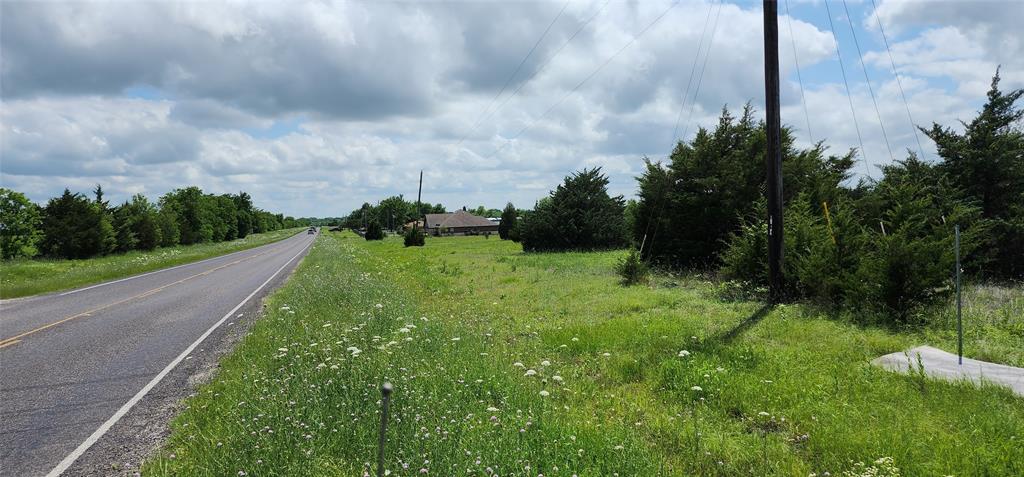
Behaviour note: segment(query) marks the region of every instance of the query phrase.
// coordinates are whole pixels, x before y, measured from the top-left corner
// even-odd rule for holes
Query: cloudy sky
[[[425,170],[424,200],[449,206],[530,206],[575,168],[603,166],[616,193],[632,196],[644,156],[664,159],[676,139],[712,123],[724,104],[736,109],[749,101],[763,112],[762,14],[760,1],[667,0],[375,2],[4,2],[0,3],[0,167],[3,184],[41,202],[67,187],[84,193],[100,182],[114,201],[139,192],[154,198],[175,187],[195,184],[210,192],[250,191],[258,206],[296,216],[334,216],[395,193],[415,198],[417,171]],[[1001,64],[1004,88],[1024,87],[1024,9],[1018,1],[806,1],[780,2],[783,121],[795,129],[802,144],[823,140],[837,152],[860,146],[837,55],[842,56],[867,159],[857,173],[879,175],[874,165],[891,161],[882,129],[896,158],[919,148],[877,22],[883,24],[914,122],[950,124],[974,117],[997,65]],[[934,158],[934,144],[919,136],[925,158]],[[858,46],[879,108],[876,112],[861,63]],[[825,9],[830,7],[836,42]],[[800,90],[795,59],[805,91]]]

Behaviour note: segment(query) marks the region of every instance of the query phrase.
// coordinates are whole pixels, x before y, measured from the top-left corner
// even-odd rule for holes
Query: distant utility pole
[[[767,173],[768,237],[769,289],[771,303],[778,303],[782,298],[783,285],[782,262],[784,258],[783,245],[783,207],[782,200],[783,194],[782,171],[780,102],[780,82],[779,77],[777,0],[763,0],[764,35],[765,81],[767,140],[766,163]]]
[[[425,224],[425,216],[422,212],[421,200],[422,186],[423,176],[423,172],[421,169],[419,179],[419,184],[417,198],[417,215],[416,222],[414,222],[414,230],[417,226],[420,218],[422,216]]]

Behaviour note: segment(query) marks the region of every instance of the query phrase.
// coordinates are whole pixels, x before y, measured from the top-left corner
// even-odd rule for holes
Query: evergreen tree
[[[997,69],[987,96],[988,100],[977,117],[968,123],[963,123],[964,133],[933,123],[931,129],[922,129],[936,144],[942,160],[940,169],[948,178],[951,185],[979,203],[984,217],[992,221],[991,236],[987,246],[980,248],[975,263],[981,264],[995,276],[1014,279],[1024,279],[1024,217],[1021,205],[1024,201],[1024,132],[1020,125],[1024,111],[1015,105],[1024,94],[1024,88],[1005,93],[999,90],[1000,75]]]
[[[83,258],[110,253],[117,245],[115,234],[109,218],[98,202],[91,201],[81,194],[73,194],[66,188],[61,197],[50,199],[45,209],[42,227],[44,238],[42,245],[43,252],[48,255],[63,258]]]
[[[122,253],[135,249],[137,244],[137,240],[133,228],[133,218],[129,207],[129,203],[126,202],[120,206],[114,208],[112,212],[112,225],[115,232],[116,242],[115,252]]]
[[[739,118],[735,118],[724,107],[715,130],[700,128],[691,143],[680,142],[673,151],[668,166],[646,160],[646,170],[639,180],[639,200],[635,209],[632,231],[634,243],[643,244],[643,256],[673,267],[703,267],[716,265],[727,238],[741,229],[743,219],[763,196],[766,181],[765,162],[766,137],[764,124],[755,121],[749,103]],[[817,210],[825,200],[830,202],[849,194],[838,186],[849,178],[849,170],[853,164],[853,151],[841,156],[825,156],[822,144],[803,150],[796,150],[790,130],[782,129],[784,203],[802,195]]]
[[[524,217],[519,228],[521,242],[525,251],[587,250],[617,248],[627,245],[627,234],[624,217],[624,200],[622,196],[610,197],[607,191],[608,179],[599,168],[581,170],[569,176],[546,198],[539,201],[535,209]]]
[[[510,201],[501,213],[501,220],[498,227],[498,231],[499,237],[503,240],[510,240],[511,232],[516,226],[518,218],[518,212],[512,203]]]

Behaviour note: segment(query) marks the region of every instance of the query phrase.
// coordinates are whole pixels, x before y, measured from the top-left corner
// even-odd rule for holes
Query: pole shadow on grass
[[[765,318],[775,306],[771,304],[764,304],[759,309],[732,328],[711,338],[707,341],[719,344],[728,344]]]

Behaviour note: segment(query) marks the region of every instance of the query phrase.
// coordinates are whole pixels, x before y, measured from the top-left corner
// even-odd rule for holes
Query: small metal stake
[[[392,383],[384,382],[380,389],[382,396],[382,406],[381,421],[378,446],[377,467],[376,477],[384,477],[384,450],[389,410],[390,396],[393,390]]]
[[[960,234],[959,225],[955,225],[955,249],[956,265],[955,273],[956,295],[957,328],[958,336],[958,364],[962,366],[963,352],[963,336],[962,321],[961,317],[962,313],[961,288],[961,275],[960,252]]]

